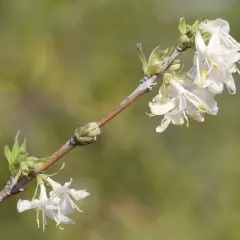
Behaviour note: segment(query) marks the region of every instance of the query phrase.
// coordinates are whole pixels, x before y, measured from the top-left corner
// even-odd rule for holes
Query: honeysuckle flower
[[[214,67],[210,69],[206,62],[204,62],[203,58],[200,56],[195,56],[194,59],[194,65],[192,69],[191,70],[191,77],[194,78],[194,82],[200,87],[203,88],[207,88],[214,94],[218,94],[222,93],[225,84],[229,92],[236,93],[236,87],[235,82],[233,76],[234,71],[235,70],[222,72],[218,68]]]
[[[22,200],[20,199],[17,204],[17,208],[19,212],[22,212],[28,210],[33,209],[37,211],[37,220],[38,228],[40,225],[39,218],[39,214],[41,211],[42,215],[42,221],[43,231],[45,231],[45,227],[47,223],[46,217],[48,217],[55,220],[57,224],[57,225],[62,224],[73,224],[74,222],[63,214],[61,211],[60,204],[60,199],[55,197],[56,198],[48,198],[46,191],[46,190],[44,183],[40,184],[40,194],[39,199],[34,199],[31,201],[26,200]]]
[[[215,20],[207,20],[202,22],[199,27],[200,29],[210,33],[210,34],[214,34],[217,31],[219,31],[219,36],[221,45],[222,45],[225,47],[234,49],[239,52],[240,48],[240,44],[229,34],[230,32],[230,28],[229,23],[225,20],[219,18]]]
[[[159,93],[153,100],[149,105],[151,112],[151,116],[160,115],[164,115],[160,125],[156,129],[157,132],[163,132],[169,125],[171,123],[175,125],[182,125],[186,122],[188,127],[188,117],[200,122],[203,122],[204,120],[203,114],[207,114],[216,115],[218,111],[217,104],[212,93],[206,89],[197,87],[191,80],[185,80],[170,79],[169,81],[170,85],[165,89],[164,85],[160,88]]]
[[[69,188],[72,182],[72,179],[69,180],[71,181],[64,183],[66,184],[62,185],[56,182],[49,177],[48,176],[47,181],[51,186],[53,190],[50,193],[50,198],[59,198],[60,200],[60,205],[61,213],[66,214],[68,214],[77,209],[80,213],[81,211],[73,200],[73,199],[77,201],[87,197],[90,194],[85,190],[79,190],[71,189]]]
[[[221,93],[223,89],[223,84],[226,84],[227,88],[233,93],[237,92],[236,91],[235,83],[232,74],[237,71],[236,63],[240,60],[240,53],[233,48],[228,48],[222,45],[221,46],[220,32],[220,28],[217,28],[212,34],[209,41],[208,45],[206,45],[200,32],[197,32],[195,37],[196,53],[194,59],[194,65],[196,69],[195,83],[199,86],[203,87],[207,87],[215,94]]]

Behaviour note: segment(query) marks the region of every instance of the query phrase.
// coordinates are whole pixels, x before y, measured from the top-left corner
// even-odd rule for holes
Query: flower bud
[[[92,122],[87,124],[82,127],[76,129],[74,135],[79,145],[86,145],[91,143],[96,140],[96,137],[101,134],[100,128],[96,122]]]

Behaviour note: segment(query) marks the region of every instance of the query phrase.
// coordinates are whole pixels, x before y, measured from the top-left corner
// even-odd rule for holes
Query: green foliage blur
[[[0,239],[39,240],[62,240],[67,239],[98,240],[230,240],[240,239],[240,131],[239,122],[240,94],[232,95],[226,92],[217,98],[219,105],[219,115],[207,117],[204,123],[191,122],[190,128],[171,126],[162,134],[157,134],[154,129],[160,122],[160,118],[150,118],[144,113],[148,111],[148,103],[156,93],[157,89],[152,93],[141,98],[102,129],[103,133],[95,144],[74,150],[48,171],[54,174],[65,160],[65,168],[54,179],[61,182],[67,181],[73,176],[73,187],[77,189],[86,189],[92,194],[80,204],[84,214],[74,213],[75,225],[65,226],[65,231],[59,230],[51,220],[45,233],[37,228],[35,212],[31,211],[19,214],[16,209],[17,199],[31,199],[35,188],[35,181],[28,185],[28,190],[5,201],[0,203]],[[3,151],[5,144],[11,146],[17,131],[21,131],[20,139],[27,138],[28,151],[35,156],[42,157],[49,156],[69,138],[77,127],[92,121],[97,121],[135,88],[142,76],[141,64],[137,56],[136,43],[141,42],[146,53],[150,53],[158,44],[164,49],[177,41],[179,17],[185,17],[190,24],[198,18],[214,19],[219,17],[229,21],[232,35],[240,42],[240,4],[238,0],[164,1],[158,0],[0,0],[0,142],[1,150],[0,187],[4,186],[9,177],[8,164]],[[186,69],[191,66],[193,51],[182,56]],[[236,76],[237,92],[240,92],[240,77]]]

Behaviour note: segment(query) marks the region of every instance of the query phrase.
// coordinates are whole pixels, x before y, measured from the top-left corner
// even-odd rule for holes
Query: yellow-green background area
[[[160,117],[150,118],[145,113],[149,112],[148,103],[157,92],[156,88],[152,93],[145,95],[102,129],[102,134],[96,143],[83,148],[75,149],[47,172],[52,173],[58,170],[62,162],[66,163],[64,170],[53,179],[63,183],[73,176],[73,187],[77,189],[86,189],[92,194],[79,204],[84,213],[75,213],[70,216],[77,221],[75,225],[66,226],[64,231],[57,229],[51,219],[44,234],[36,225],[36,214],[33,210],[19,214],[16,209],[17,199],[31,199],[34,191],[35,181],[28,185],[27,191],[0,203],[0,239],[49,240],[79,239],[85,240],[240,240],[240,117],[239,113],[240,94],[232,95],[226,91],[221,95],[216,97],[219,105],[219,112],[217,116],[206,116],[204,123],[191,122],[189,127],[170,126],[164,134],[157,134],[154,129],[161,121]],[[49,156],[71,136],[75,128],[91,121],[97,121],[126,96],[137,86],[142,76],[141,65],[136,53],[136,43],[141,42],[147,54],[159,44],[163,49],[175,43],[178,37],[178,18],[185,16],[190,23],[199,18],[204,19],[224,18],[230,22],[232,35],[240,41],[240,0],[163,1],[156,0],[1,0],[0,5],[0,145],[2,150],[0,156],[0,186],[3,188],[9,176],[8,165],[3,153],[4,144],[12,145],[16,132],[20,130],[22,139],[26,136],[28,150],[31,154],[40,157]],[[191,66],[193,50],[182,56],[186,70]],[[240,85],[240,77],[236,76],[236,83],[239,93]]]

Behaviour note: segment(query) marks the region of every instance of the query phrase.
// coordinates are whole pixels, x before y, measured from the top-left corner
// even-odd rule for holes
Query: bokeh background
[[[156,134],[155,129],[161,118],[150,118],[144,113],[148,111],[148,103],[156,91],[144,96],[103,128],[102,135],[96,143],[88,147],[75,149],[47,172],[54,173],[65,162],[65,169],[54,178],[62,183],[73,177],[73,187],[77,189],[87,189],[92,195],[80,203],[83,213],[73,213],[72,218],[76,220],[76,225],[66,226],[64,231],[59,230],[51,220],[45,233],[36,227],[35,212],[31,211],[19,214],[16,209],[17,199],[30,199],[34,193],[35,182],[29,183],[27,191],[0,203],[0,239],[49,240],[77,239],[90,240],[222,240],[240,240],[240,129],[239,124],[240,94],[232,95],[227,92],[217,98],[219,105],[219,115],[207,117],[204,123],[191,122],[190,128],[170,126],[164,134]],[[50,155],[71,136],[75,128],[91,121],[97,121],[135,88],[142,76],[141,65],[136,53],[136,44],[141,41],[147,54],[158,45],[165,48],[175,43],[178,36],[177,26],[180,17],[185,16],[190,23],[198,18],[207,19],[223,18],[229,20],[232,35],[240,41],[240,0],[204,0],[198,1],[178,0],[87,0],[0,0],[0,145],[3,151],[4,144],[12,145],[16,131],[21,130],[21,138],[27,137],[28,150],[31,154],[41,157]],[[7,163],[2,150],[0,154],[1,163],[0,172],[0,186],[3,188],[9,176]],[[191,63],[192,52],[182,55],[187,69]],[[236,85],[240,89],[240,77],[236,75]]]

